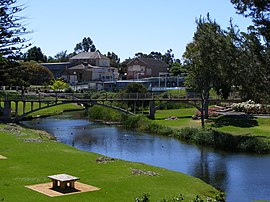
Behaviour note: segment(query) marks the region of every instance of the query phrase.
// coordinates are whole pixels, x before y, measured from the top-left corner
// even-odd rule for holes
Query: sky
[[[32,46],[40,47],[43,53],[47,56],[54,56],[58,53],[65,50],[69,53],[73,52],[74,48],[77,43],[81,42],[84,37],[90,37],[93,41],[96,47],[101,53],[105,54],[109,51],[115,53],[123,60],[134,57],[135,53],[141,52],[149,54],[152,51],[164,53],[171,48],[176,58],[181,58],[187,44],[192,41],[193,36],[196,29],[196,24],[195,20],[201,16],[205,17],[209,13],[211,17],[225,30],[229,25],[230,18],[233,19],[234,24],[238,25],[242,31],[246,31],[247,26],[251,25],[251,20],[237,14],[230,0],[75,0],[18,0],[18,3],[26,4],[26,9],[20,14],[27,18],[25,22],[27,29],[34,32],[26,37],[31,39]]]

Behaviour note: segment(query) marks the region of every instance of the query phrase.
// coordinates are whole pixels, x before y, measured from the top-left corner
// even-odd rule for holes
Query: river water
[[[199,147],[192,145],[186,144],[176,139],[172,138],[128,131],[117,127],[102,125],[90,121],[84,116],[84,112],[70,112],[62,115],[28,121],[24,121],[22,124],[28,127],[45,130],[56,137],[61,142],[70,145],[79,149],[129,161],[139,162],[180,172],[199,178],[219,189],[226,192],[226,200],[229,202],[249,202],[255,200],[270,200],[270,155],[258,155],[231,153],[219,151],[204,147]]]

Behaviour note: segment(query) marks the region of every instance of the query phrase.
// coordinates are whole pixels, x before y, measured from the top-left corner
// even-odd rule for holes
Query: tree
[[[124,88],[124,92],[127,93],[147,93],[148,91],[146,87],[141,83],[133,82],[135,83],[130,83]]]
[[[23,10],[24,10],[24,7],[16,5],[17,0],[1,0],[0,3],[0,54],[5,57],[8,56],[13,58],[18,55],[22,48],[24,48],[29,46],[24,43],[28,40],[22,37],[22,36],[28,33],[29,33],[24,26],[20,23],[24,18],[17,15],[19,13]]]
[[[179,75],[183,72],[183,68],[181,64],[182,63],[177,62],[173,62],[175,63],[172,63],[172,67],[170,68],[170,72],[175,76]]]
[[[186,78],[186,84],[196,92],[200,95],[201,101],[201,107],[199,108],[201,112],[202,127],[204,127],[204,118],[208,116],[208,112],[209,92],[213,88],[217,91],[221,91],[225,84],[231,84],[230,77],[229,73],[232,73],[233,53],[232,47],[234,46],[230,37],[226,35],[226,32],[222,30],[216,22],[211,20],[209,14],[208,14],[206,19],[201,17],[196,20],[197,25],[197,29],[194,35],[193,40],[191,43],[187,45],[186,50],[183,56],[184,60],[184,64],[188,74]]]
[[[110,66],[118,68],[120,67],[120,59],[117,54],[116,54],[113,52],[109,52],[108,51],[107,56],[110,60]]]
[[[172,49],[168,49],[170,50],[166,50],[168,51],[162,56],[162,60],[170,66],[168,67],[171,67],[174,61],[174,54],[172,53]]]
[[[52,81],[54,77],[52,73],[48,68],[44,67],[39,64],[35,62],[31,61],[32,62],[26,62],[20,63],[20,69],[23,69],[27,76],[24,76],[24,80],[28,82],[31,85],[47,85]]]
[[[25,53],[24,58],[25,61],[32,61],[41,62],[45,62],[47,61],[47,57],[43,54],[40,47],[33,46],[35,47],[31,48]]]
[[[124,93],[132,94],[139,93],[137,94],[142,93],[147,93],[148,91],[146,87],[141,83],[133,82],[135,83],[130,83],[125,87],[123,91],[124,91]],[[134,111],[135,113],[137,105],[138,106],[141,106],[143,101],[127,101],[127,105],[130,106],[131,106],[131,111]],[[148,104],[148,102],[144,102],[144,104]]]
[[[90,37],[86,38],[85,36],[82,41],[83,42],[81,42],[77,44],[76,45],[74,49],[75,53],[77,53],[77,54],[81,52],[95,52],[96,50],[96,48],[93,42]]]
[[[243,15],[246,17],[251,17],[255,26],[255,28],[259,34],[263,36],[269,48],[270,44],[270,4],[269,0],[231,0],[231,1],[235,6],[235,7],[238,11],[238,13]]]
[[[51,86],[51,89],[57,92],[59,92],[59,91],[67,89],[69,86],[69,85],[60,78],[60,79],[55,80]]]
[[[269,88],[270,77],[269,60],[269,53],[265,52],[265,47],[262,45],[260,40],[253,31],[249,33],[242,33],[237,37],[240,41],[239,52],[238,65],[235,69],[237,75],[237,79],[235,80],[234,85],[239,88],[242,98],[246,100],[250,99],[260,103],[260,102],[265,101],[269,98],[270,89]]]
[[[67,54],[67,50],[63,51],[62,51],[58,53],[54,56],[56,61],[61,62],[67,62],[69,59],[69,55]]]

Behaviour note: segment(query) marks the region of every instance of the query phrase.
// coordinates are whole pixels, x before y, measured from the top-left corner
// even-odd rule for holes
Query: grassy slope
[[[65,104],[56,106],[36,111],[26,117],[28,118],[44,116],[48,116],[60,114],[66,111],[78,110],[83,109],[83,107],[76,104]],[[18,105],[18,113],[19,115],[23,114],[23,106],[22,102],[19,102]],[[30,103],[26,103],[26,106],[25,111],[27,112],[31,110],[31,105]],[[12,111],[15,112],[15,104],[13,101],[11,104]],[[39,108],[39,103],[34,103],[33,108],[35,109]],[[40,106],[44,107],[47,105],[43,104]]]
[[[138,163],[134,163],[117,160],[113,163],[97,164],[95,161],[99,155],[92,153],[80,151],[69,146],[55,142],[48,141],[40,142],[26,142],[22,140],[30,137],[34,138],[43,137],[41,132],[38,136],[33,130],[11,127],[7,128],[7,125],[0,125],[0,154],[9,158],[5,160],[0,160],[0,168],[1,172],[0,179],[0,201],[58,201],[134,201],[134,198],[146,192],[150,193],[152,201],[157,201],[157,199],[168,198],[183,193],[187,202],[197,194],[202,195],[212,195],[216,190],[210,186],[198,179],[179,173]],[[99,187],[100,191],[77,194],[52,198],[26,188],[23,186],[49,182],[48,175],[65,173],[80,177],[80,182]],[[150,170],[156,172],[162,175],[157,177],[132,175],[128,168]]]
[[[175,128],[190,127],[195,127],[200,126],[200,121],[196,120],[192,120],[192,115],[194,115],[196,111],[196,109],[194,108],[182,108],[184,109],[180,109],[162,110],[157,110],[155,117],[156,118],[155,122],[159,124],[164,125]],[[171,116],[175,116],[179,119],[175,120],[164,120]]]
[[[261,136],[270,137],[270,118],[240,118],[224,117],[220,117],[217,119],[212,119],[207,122],[207,127],[212,127],[217,130],[235,135],[248,135]],[[156,118],[155,122],[164,125],[175,128],[192,127],[197,127],[201,126],[200,120],[192,120],[191,117],[195,114],[196,110],[195,108],[183,108],[185,109],[162,110],[158,110],[156,113]],[[164,120],[167,118],[172,116],[176,116],[179,118],[176,120]]]
[[[218,130],[223,132],[230,133],[234,135],[250,135],[270,137],[270,118],[253,118],[251,121],[255,124],[248,124],[250,122],[250,119],[245,119],[241,121],[247,124],[243,126],[242,124],[237,125],[237,124],[222,125],[222,126],[215,128]]]

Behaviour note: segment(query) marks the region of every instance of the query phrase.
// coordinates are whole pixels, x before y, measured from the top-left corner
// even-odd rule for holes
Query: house
[[[82,84],[84,83],[95,82],[114,81],[118,79],[118,69],[110,66],[110,59],[103,55],[99,52],[83,52],[70,58],[69,62],[61,63],[43,63],[40,65],[47,67],[53,73],[55,78],[59,78],[61,77],[69,83],[74,85],[77,84]]]
[[[103,55],[98,51],[96,52],[82,52],[72,57],[71,57],[69,61],[74,64],[80,64],[85,63],[89,64],[93,66],[105,67],[109,67],[110,65],[110,59]]]
[[[91,64],[83,63],[84,64],[79,64],[74,66],[67,69],[65,73],[62,77],[67,81],[72,84],[79,83],[87,83],[91,81],[103,81],[101,82],[108,81],[114,81],[119,78],[118,77],[118,69],[116,68],[110,67],[106,67],[92,66]]]
[[[138,79],[150,77],[157,77],[161,74],[159,73],[167,73],[169,65],[168,65],[163,61],[157,59],[151,58],[135,58],[127,64],[127,79]]]
[[[69,62],[62,62],[58,63],[40,63],[40,65],[45,67],[49,69],[52,73],[53,74],[55,79],[62,77],[63,73],[64,74],[66,70],[67,69],[74,65],[73,64]]]

